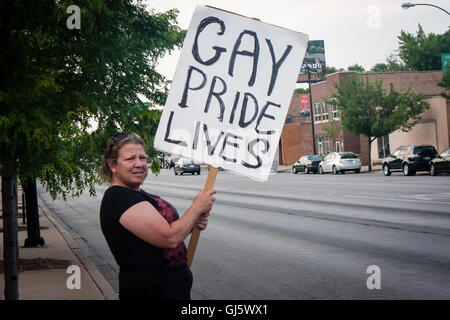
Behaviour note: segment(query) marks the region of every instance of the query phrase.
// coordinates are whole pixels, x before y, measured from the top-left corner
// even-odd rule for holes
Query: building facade
[[[431,144],[440,152],[449,147],[450,135],[450,100],[444,98],[439,94],[445,90],[436,84],[442,80],[442,71],[415,71],[411,72],[394,72],[372,73],[366,74],[370,81],[382,80],[383,87],[388,93],[391,82],[395,90],[403,93],[409,89],[414,92],[424,94],[424,100],[430,104],[430,108],[421,114],[421,120],[408,132],[396,131],[384,137],[379,137],[371,145],[371,157],[373,165],[379,164],[387,154],[392,153],[401,145],[410,144]],[[350,151],[359,155],[363,165],[368,165],[368,138],[362,135],[355,135],[340,128],[341,122],[341,115],[338,106],[326,103],[330,98],[335,89],[334,84],[341,85],[354,72],[340,72],[325,76],[326,80],[318,83],[312,84],[311,88],[316,147],[317,153],[324,156],[333,151]],[[279,149],[279,162],[285,165],[292,164],[301,156],[307,154],[313,154],[313,145],[311,119],[300,114],[299,110],[300,104],[299,95],[294,94],[291,103],[281,137]]]

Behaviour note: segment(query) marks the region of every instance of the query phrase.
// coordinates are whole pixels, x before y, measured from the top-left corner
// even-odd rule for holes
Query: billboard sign
[[[324,40],[308,40],[308,46],[303,62],[302,67],[299,74],[307,74],[307,68],[309,68],[309,71],[313,73],[324,74],[326,65],[324,44]]]

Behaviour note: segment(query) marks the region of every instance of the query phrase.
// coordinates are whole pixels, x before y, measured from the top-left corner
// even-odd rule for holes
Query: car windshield
[[[308,160],[317,161],[321,161],[323,160],[322,157],[318,156],[308,156]]]
[[[418,147],[415,147],[414,150],[414,154],[435,154],[437,153],[434,147],[432,146],[422,146]]]
[[[341,159],[356,159],[359,157],[355,154],[351,153],[347,153],[339,155],[341,156]]]

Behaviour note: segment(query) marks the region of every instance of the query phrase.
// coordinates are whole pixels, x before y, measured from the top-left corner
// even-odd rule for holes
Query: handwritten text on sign
[[[307,40],[306,35],[212,8],[198,6],[195,11],[185,40],[173,82],[155,138],[155,149],[182,156],[229,170],[262,181],[266,180],[275,154],[285,118],[306,48]]]

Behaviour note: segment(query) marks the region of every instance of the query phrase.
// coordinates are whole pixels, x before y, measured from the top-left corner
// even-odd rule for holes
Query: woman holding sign
[[[148,174],[147,155],[144,150],[143,140],[136,133],[119,133],[110,139],[104,154],[102,174],[110,184],[103,197],[100,210],[100,218],[101,228],[110,249],[120,267],[119,278],[119,299],[190,299],[190,292],[192,284],[192,274],[186,264],[186,248],[183,241],[195,226],[202,230],[207,227],[209,213],[213,205],[215,189],[207,192],[202,191],[196,196],[191,205],[181,218],[174,207],[170,203],[155,195],[149,194],[140,188]]]

